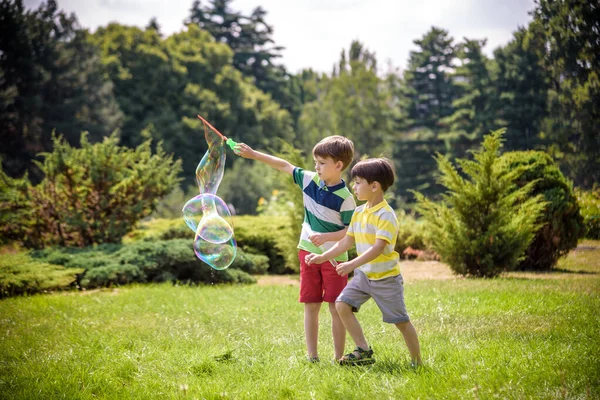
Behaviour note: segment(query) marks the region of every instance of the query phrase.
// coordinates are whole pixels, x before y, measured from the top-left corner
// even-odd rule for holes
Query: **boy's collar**
[[[345,182],[342,178],[340,183],[332,186],[327,186],[323,180],[321,179],[319,179],[319,187],[322,189],[326,188],[328,191],[333,192],[342,188],[346,186]]]
[[[368,207],[367,204],[366,202],[365,204],[365,212],[370,213],[372,213],[384,207],[388,204],[386,200],[385,199],[372,207]]]

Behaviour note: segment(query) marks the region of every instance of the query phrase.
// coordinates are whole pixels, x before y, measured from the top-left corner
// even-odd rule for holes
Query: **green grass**
[[[332,344],[328,330],[329,316],[323,307],[320,340],[321,364],[313,365],[305,362],[302,307],[297,301],[297,286],[233,286],[177,287],[166,284],[11,298],[0,301],[0,399],[109,398],[301,399],[478,398],[600,398],[600,265],[596,262],[582,266],[577,252],[562,261],[562,269],[586,273],[559,274],[567,278],[537,277],[533,279],[517,277],[483,280],[418,281],[406,285],[406,302],[420,337],[425,367],[415,372],[408,367],[408,353],[395,327],[382,323],[380,313],[371,301],[358,313],[366,335],[375,350],[377,362],[373,366],[350,368],[331,364]],[[347,350],[353,345],[348,337]]]

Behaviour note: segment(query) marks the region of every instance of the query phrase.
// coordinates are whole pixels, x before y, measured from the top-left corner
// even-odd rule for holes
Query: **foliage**
[[[600,188],[596,188],[595,190],[591,191],[576,190],[576,194],[580,209],[581,214],[583,217],[586,230],[585,238],[600,240]]]
[[[107,77],[97,49],[88,42],[88,33],[79,27],[76,17],[59,11],[56,0],[49,0],[41,4],[37,10],[26,10],[22,0],[0,0],[0,141],[2,145],[0,153],[3,157],[2,168],[11,177],[22,176],[27,170],[35,183],[41,178],[31,161],[38,152],[51,151],[51,133],[56,129],[64,135],[66,141],[72,144],[77,142],[81,131],[89,131],[90,140],[97,141],[118,127],[123,117],[113,94],[113,84]]]
[[[54,152],[43,154],[44,160],[37,163],[44,176],[44,180],[34,187],[27,179],[15,180],[8,177],[2,172],[0,176],[0,218],[3,222],[1,235],[4,240],[19,240],[28,248],[41,248],[49,245],[72,246],[81,247],[99,243],[116,243],[131,230],[137,221],[151,213],[158,198],[169,192],[178,181],[176,177],[180,170],[180,163],[164,153],[159,143],[156,149],[156,154],[152,154],[149,140],[132,150],[119,146],[117,136],[113,134],[100,143],[90,144],[85,133],[81,135],[81,149],[72,148],[62,137],[54,137]]]
[[[292,235],[288,218],[283,216],[235,216],[234,220],[234,234],[239,248],[248,254],[263,255],[268,258],[268,273],[277,274],[299,272],[296,247],[299,236],[295,236],[292,253],[295,258],[289,257],[288,248],[291,244],[288,240]],[[155,220],[142,223],[126,238],[129,242],[141,240],[148,241],[179,239],[190,239],[193,234],[181,218],[171,220]]]
[[[0,298],[25,294],[32,294],[70,288],[74,286],[78,274],[82,273],[84,269],[76,268],[72,268],[66,269],[62,266],[33,259],[26,253],[18,253],[16,254],[3,254],[0,258]]]
[[[257,212],[257,206],[261,197],[281,186],[277,181],[283,179],[283,176],[279,175],[277,171],[264,164],[240,158],[234,163],[232,168],[226,169],[217,194],[229,204],[234,206],[236,214],[249,215],[255,215]]]
[[[518,188],[533,184],[529,196],[541,195],[547,205],[537,222],[541,226],[525,253],[525,258],[521,260],[517,268],[521,270],[547,270],[553,267],[558,259],[577,246],[577,240],[585,234],[583,220],[571,183],[567,181],[557,166],[547,153],[536,151],[512,152],[503,154],[500,161],[507,174],[517,169],[516,183]]]
[[[247,80],[231,64],[232,50],[225,44],[217,42],[208,33],[192,23],[182,31],[163,39],[155,29],[142,29],[113,24],[98,29],[90,39],[102,50],[102,59],[109,70],[109,75],[115,86],[116,97],[126,116],[122,129],[123,144],[134,147],[148,137],[164,141],[165,150],[176,154],[182,161],[185,184],[189,185],[193,183],[196,167],[207,147],[202,135],[202,125],[195,115],[199,113],[218,129],[238,141],[245,142],[252,146],[268,146],[275,136],[290,140],[294,137],[290,115],[268,96]]]
[[[482,277],[493,277],[505,270],[514,269],[531,242],[540,226],[537,222],[545,206],[541,195],[530,196],[536,182],[530,182],[519,188],[514,188],[516,180],[521,173],[520,168],[509,171],[501,167],[498,154],[501,146],[503,130],[498,130],[485,137],[481,149],[473,152],[474,160],[461,159],[457,161],[466,178],[462,177],[449,160],[438,154],[436,159],[440,170],[439,182],[447,189],[442,203],[435,203],[416,191],[418,204],[417,208],[424,216],[433,248],[454,271],[461,274]]]
[[[550,150],[556,158],[560,159],[562,168],[577,185],[589,189],[600,180],[600,56],[600,43],[599,10],[597,2],[584,0],[566,0],[562,1],[544,0],[536,0],[536,6],[532,13],[533,19],[529,29],[533,36],[539,38],[543,43],[538,48],[542,68],[548,72],[551,90],[547,93],[549,114],[543,128],[544,134],[551,143]]]
[[[254,279],[247,273],[264,273],[268,265],[266,257],[250,255],[240,252],[231,266],[224,270],[215,270],[194,256],[191,240],[178,239],[165,241],[141,241],[125,245],[108,244],[80,249],[72,248],[50,248],[33,252],[32,256],[43,262],[62,265],[68,268],[79,268],[84,270],[78,278],[78,285],[83,288],[105,287],[135,283],[162,282],[184,282],[209,284],[216,283],[253,283]]]
[[[348,52],[349,56],[348,62],[343,50],[338,70],[330,79],[324,80],[319,84],[320,93],[315,101],[305,104],[299,120],[298,129],[302,141],[296,146],[308,152],[319,141],[326,136],[339,135],[347,137],[355,142],[356,157],[360,154],[378,155],[386,150],[388,143],[394,136],[394,109],[391,105],[393,101],[391,92],[386,85],[382,85],[377,73],[375,56],[358,41],[353,41]]]
[[[404,252],[407,248],[414,250],[421,250],[419,251],[429,250],[426,228],[424,221],[418,220],[412,215],[407,215],[402,209],[398,214],[398,220],[399,224],[398,233],[395,249],[400,255],[402,259],[406,256]]]

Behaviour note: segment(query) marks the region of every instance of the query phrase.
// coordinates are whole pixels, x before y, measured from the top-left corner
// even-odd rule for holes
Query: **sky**
[[[274,27],[274,43],[284,47],[280,61],[292,74],[306,68],[329,73],[339,60],[342,49],[348,49],[352,40],[359,40],[370,52],[375,52],[380,68],[406,68],[411,50],[417,49],[413,41],[420,38],[433,26],[446,29],[456,42],[465,38],[474,39],[487,39],[487,44],[483,51],[491,57],[494,49],[509,42],[514,31],[520,26],[525,26],[532,20],[528,12],[534,8],[534,0],[232,0],[231,8],[248,16],[254,8],[261,6],[267,11],[266,23]],[[156,18],[163,34],[167,35],[184,30],[183,22],[188,16],[193,0],[57,0],[59,8],[69,13],[75,13],[81,26],[93,30],[114,21],[125,25],[146,26],[152,17]],[[42,0],[24,0],[25,7],[37,8]],[[209,0],[202,0],[200,4],[207,4]]]

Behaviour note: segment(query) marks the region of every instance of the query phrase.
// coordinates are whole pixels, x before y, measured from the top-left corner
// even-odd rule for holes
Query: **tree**
[[[435,131],[439,130],[439,120],[452,114],[453,110],[452,103],[457,96],[456,86],[451,78],[450,73],[453,69],[453,61],[455,57],[455,48],[453,44],[453,38],[448,36],[448,31],[433,26],[422,38],[414,41],[420,50],[410,52],[409,65],[404,76],[408,90],[408,95],[411,101],[409,115],[414,122],[414,127],[426,127]]]
[[[600,72],[600,8],[597,1],[577,0],[536,0],[536,7],[533,12],[534,19],[530,25],[530,30],[534,36],[542,39],[543,44],[538,50],[544,67],[550,74],[549,116],[544,126],[544,132],[555,145],[550,148],[554,155],[561,160],[561,165],[576,184],[589,188],[600,181]]]
[[[511,270],[515,268],[534,237],[539,226],[537,221],[545,205],[541,196],[530,196],[535,181],[528,183],[514,191],[516,180],[520,173],[520,169],[508,170],[500,167],[499,154],[504,130],[499,130],[485,136],[481,150],[473,151],[474,160],[462,159],[457,160],[461,174],[448,159],[439,154],[436,159],[440,170],[439,182],[447,188],[443,202],[435,204],[420,193],[415,192],[418,202],[417,209],[422,213],[426,221],[432,247],[454,271],[461,274],[482,277],[493,277],[505,270]]]
[[[543,121],[547,114],[548,92],[547,74],[541,66],[541,62],[538,52],[542,42],[531,32],[524,28],[519,28],[513,35],[514,39],[505,46],[495,50],[495,71],[494,90],[495,94],[492,105],[499,123],[507,127],[506,140],[506,148],[510,150],[521,150],[534,149],[542,144],[541,132]]]
[[[482,51],[487,40],[471,40],[466,38],[457,46],[456,54],[459,64],[452,75],[452,79],[462,95],[451,103],[455,111],[449,116],[439,121],[447,127],[448,132],[453,136],[461,136],[478,141],[488,132],[496,128],[492,108],[492,83],[488,67],[489,61]]]
[[[345,63],[345,52],[342,53],[338,75],[321,81],[317,93],[317,98],[314,102],[305,104],[299,122],[299,128],[300,136],[306,140],[302,143],[307,151],[311,149],[314,144],[324,137],[330,135],[342,135],[362,144],[360,148],[364,154],[378,155],[389,149],[388,144],[393,139],[394,131],[394,110],[391,90],[383,84],[381,79],[377,76],[375,55],[364,48],[362,44],[356,41],[351,44],[349,53],[350,59]]]
[[[194,24],[207,31],[214,37],[217,42],[226,44],[233,50],[233,66],[246,77],[251,77],[258,88],[267,93],[271,94],[274,100],[291,113],[295,120],[300,112],[300,105],[294,91],[294,81],[283,66],[276,63],[277,59],[281,57],[281,51],[285,48],[276,45],[272,37],[275,28],[266,22],[267,12],[260,6],[254,9],[250,15],[245,15],[230,8],[231,0],[209,0],[207,6],[202,6],[200,1],[196,0],[193,4],[186,24]]]
[[[22,0],[0,0],[0,7],[0,102],[0,139],[2,143],[3,169],[11,176],[19,176],[29,170],[34,181],[42,177],[29,161],[39,152],[52,150],[51,131],[57,128],[71,144],[77,142],[81,130],[89,131],[90,140],[99,140],[119,126],[122,115],[112,93],[113,86],[106,76],[97,51],[87,40],[89,34],[80,28],[74,15],[68,15],[58,10],[56,1],[49,0],[34,11],[25,11]]]
[[[177,183],[180,170],[180,162],[165,154],[159,143],[155,155],[151,153],[150,141],[146,141],[134,150],[119,146],[115,133],[100,143],[93,144],[88,141],[86,134],[81,134],[81,148],[73,148],[61,137],[53,137],[53,152],[42,154],[43,161],[37,163],[45,178],[37,185],[32,185],[27,178],[13,180],[0,170],[0,218],[3,222],[1,234],[2,241],[17,240],[30,248],[41,248],[52,245],[81,247],[102,243],[118,243],[124,235],[131,231],[137,221],[147,216],[154,210],[158,198],[168,193]]]

